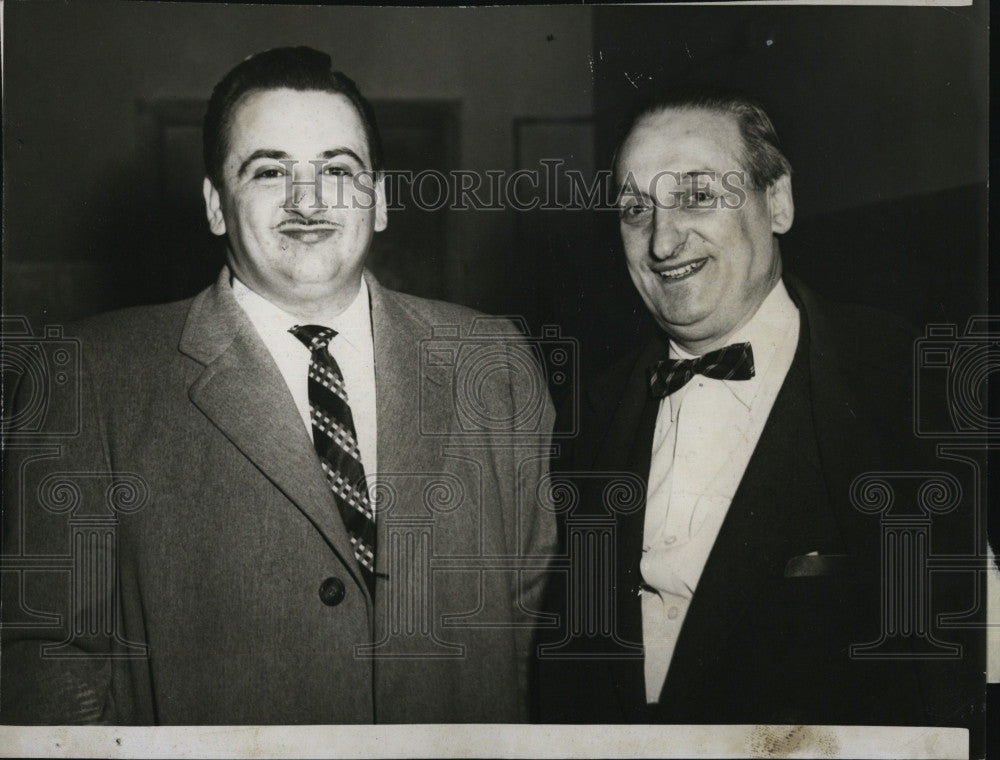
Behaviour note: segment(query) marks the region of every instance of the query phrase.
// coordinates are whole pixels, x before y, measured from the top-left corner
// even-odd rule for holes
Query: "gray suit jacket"
[[[184,724],[214,723],[509,722],[523,719],[530,634],[544,560],[554,541],[553,516],[538,507],[536,484],[544,474],[553,412],[531,347],[508,321],[484,320],[472,310],[388,291],[370,276],[378,411],[378,586],[373,605],[309,437],[275,363],[234,299],[224,270],[217,283],[189,301],[117,312],[90,319],[70,331],[82,362],[73,391],[49,394],[46,425],[77,430],[72,436],[15,438],[7,453],[4,551],[7,569],[3,577],[2,722]],[[318,589],[329,579],[346,592],[335,607],[321,601]]]

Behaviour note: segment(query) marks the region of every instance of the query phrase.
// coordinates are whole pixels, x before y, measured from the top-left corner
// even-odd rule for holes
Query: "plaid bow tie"
[[[682,387],[696,374],[717,379],[730,380],[747,380],[753,377],[755,373],[752,348],[749,342],[733,344],[692,359],[668,359],[660,361],[648,369],[648,377],[650,393],[655,398],[662,398],[673,393]]]

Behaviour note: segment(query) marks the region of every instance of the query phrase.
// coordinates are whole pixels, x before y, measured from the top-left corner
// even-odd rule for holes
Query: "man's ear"
[[[375,231],[379,232],[386,229],[388,221],[386,196],[385,191],[385,176],[383,172],[379,172],[375,184],[375,223],[374,227]]]
[[[786,173],[777,179],[768,189],[768,198],[771,220],[772,233],[781,234],[787,232],[792,226],[794,215],[794,204],[792,192],[790,175]]]
[[[210,179],[205,177],[203,183],[203,194],[205,202],[207,219],[212,233],[219,236],[225,235],[226,231],[226,227],[221,208],[221,202],[219,193]]]

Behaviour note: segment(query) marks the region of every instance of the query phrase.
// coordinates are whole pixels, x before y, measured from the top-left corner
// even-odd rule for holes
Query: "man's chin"
[[[661,311],[656,314],[655,320],[662,330],[674,340],[684,345],[697,345],[714,339],[715,334],[709,321],[710,314],[702,314],[689,311],[681,312],[674,311]]]
[[[692,335],[709,332],[708,324],[711,320],[712,310],[704,306],[697,297],[697,293],[690,289],[672,291],[670,295],[660,293],[653,303],[647,302],[647,306],[660,326],[669,334],[676,332]]]
[[[286,286],[290,292],[301,294],[305,296],[315,297],[325,293],[336,294],[341,292],[348,288],[356,289],[359,285],[362,278],[362,269],[353,269],[349,271],[342,270],[304,273],[298,272],[286,280]]]

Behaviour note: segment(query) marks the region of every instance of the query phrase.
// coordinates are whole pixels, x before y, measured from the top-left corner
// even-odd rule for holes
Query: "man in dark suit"
[[[978,609],[974,574],[961,574],[950,589],[936,583],[931,613],[927,590],[891,573],[878,516],[867,513],[866,472],[929,474],[943,468],[917,446],[913,432],[912,335],[900,321],[871,309],[832,304],[783,271],[778,236],[790,229],[795,215],[789,168],[768,115],[758,104],[738,96],[696,93],[660,98],[637,112],[618,147],[613,168],[620,191],[620,230],[630,275],[657,327],[651,338],[590,385],[580,410],[578,435],[564,446],[554,479],[579,494],[564,520],[571,569],[554,584],[553,604],[568,622],[542,646],[541,715],[548,721],[593,722],[975,725],[982,696],[981,631],[937,629],[938,612]],[[933,552],[976,555],[968,497],[931,525]],[[918,630],[896,631],[895,592],[908,610],[920,609]],[[644,486],[637,498],[615,503],[614,479]],[[583,540],[603,519],[614,528],[608,543]],[[959,658],[949,645],[964,642]]]
[[[364,269],[373,236],[387,224],[380,141],[370,105],[324,53],[289,47],[252,55],[217,85],[205,116],[205,202],[211,231],[227,239],[227,263],[214,285],[187,301],[102,315],[68,329],[80,356],[79,387],[48,399],[47,421],[77,420],[70,438],[17,438],[6,457],[1,720],[11,723],[258,724],[400,722],[513,722],[525,718],[530,625],[555,530],[551,514],[537,509],[535,482],[543,475],[553,413],[530,346],[508,321],[486,320],[469,309],[389,291]]]

